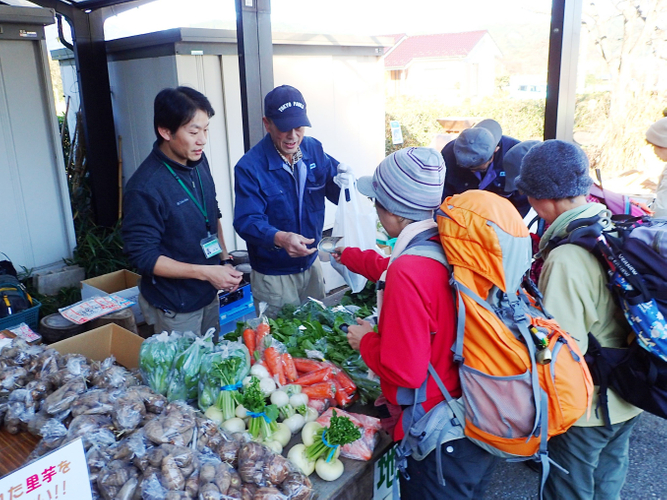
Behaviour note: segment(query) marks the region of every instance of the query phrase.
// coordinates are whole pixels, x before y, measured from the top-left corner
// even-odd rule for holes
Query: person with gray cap
[[[568,227],[571,222],[595,216],[606,209],[605,205],[587,202],[586,198],[593,183],[589,173],[589,162],[583,150],[575,144],[558,140],[548,140],[532,147],[523,158],[520,173],[516,180],[516,187],[528,196],[529,201],[538,214],[550,225],[541,239],[539,247],[544,263],[538,285],[544,296],[544,307],[577,342],[582,353],[587,353],[589,332],[605,347],[626,347],[630,329],[607,286],[607,274],[594,255],[582,247],[572,244],[554,245],[568,235]],[[623,400],[610,388],[607,392],[610,426],[606,428],[602,413],[598,411],[598,390],[594,391],[591,418],[584,415],[565,433],[551,438],[549,442],[549,457],[564,469],[552,467],[545,486],[544,499],[615,499],[619,497],[628,468],[629,437],[641,410]]]
[[[439,153],[431,148],[406,148],[393,153],[380,162],[372,177],[361,177],[356,185],[361,193],[374,199],[380,221],[390,237],[397,238],[391,257],[385,257],[372,250],[362,251],[357,248],[337,248],[333,255],[336,261],[377,283],[379,324],[376,332],[368,321],[358,320],[358,325],[348,326],[348,340],[353,349],[358,349],[369,368],[380,377],[382,391],[391,415],[400,415],[393,431],[394,441],[401,441],[412,424],[420,420],[425,413],[444,401],[444,397],[429,369],[430,365],[455,399],[461,395],[458,367],[453,360],[452,346],[456,335],[456,310],[444,256],[433,214],[439,206],[445,172],[444,164]],[[405,476],[400,478],[401,499],[480,499],[498,459],[464,437],[462,431],[450,441],[440,443],[420,462],[410,455],[403,464],[407,467]],[[421,404],[411,405],[415,389],[425,387],[425,399]],[[437,475],[441,468],[444,486]]]
[[[662,118],[650,126],[646,132],[646,139],[648,143],[652,145],[656,156],[663,162],[667,162],[667,118]],[[660,177],[656,194],[652,207],[654,211],[654,217],[667,217],[667,164]]]
[[[317,245],[322,235],[325,210],[325,197],[337,205],[341,188],[333,181],[339,169],[339,162],[324,152],[322,145],[318,140],[305,136],[305,127],[310,127],[305,100],[300,91],[290,85],[281,85],[265,95],[263,123],[268,134],[241,158],[235,167],[235,193],[234,228],[246,242],[251,266],[251,287],[257,311],[260,301],[268,304],[267,315],[274,317],[284,304],[301,304],[310,297],[322,299],[325,294],[323,276],[317,253]]]
[[[471,128],[463,130],[455,140],[448,143],[441,151],[447,169],[444,187],[442,195],[442,202],[447,197],[473,189],[480,189],[490,191],[509,199],[523,217],[529,212],[530,206],[526,198],[515,190],[507,192],[506,187],[508,178],[504,166],[504,157],[511,148],[520,142],[516,139],[503,135],[501,126],[497,121],[486,118]]]

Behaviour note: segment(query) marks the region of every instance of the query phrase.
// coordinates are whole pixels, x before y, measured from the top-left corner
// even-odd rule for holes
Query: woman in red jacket
[[[375,282],[384,283],[384,289],[378,291],[378,328],[376,333],[368,321],[358,320],[358,325],[349,326],[348,340],[351,346],[359,350],[365,362],[380,379],[383,396],[402,413],[393,431],[394,440],[401,441],[408,427],[445,398],[433,377],[427,374],[430,363],[451,395],[456,398],[461,395],[458,368],[454,363],[451,348],[455,338],[456,312],[447,269],[441,262],[425,255],[422,242],[430,240],[438,244],[430,246],[442,252],[433,215],[434,210],[440,205],[445,169],[441,155],[431,148],[406,148],[391,154],[380,163],[373,176],[359,178],[357,187],[362,194],[374,198],[379,219],[389,236],[397,238],[391,257],[384,257],[372,250],[362,251],[357,248],[339,248],[333,254],[336,261]],[[440,454],[433,451],[420,462],[411,456],[407,458],[407,474],[401,478],[401,499],[480,499],[497,459],[464,437],[441,444]],[[415,392],[420,387],[423,401],[416,408],[411,405]],[[438,473],[437,454],[441,456],[442,479]]]

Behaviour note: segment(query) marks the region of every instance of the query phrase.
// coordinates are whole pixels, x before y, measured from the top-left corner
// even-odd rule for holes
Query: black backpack
[[[606,425],[610,426],[607,401],[607,391],[610,387],[622,398],[631,404],[663,418],[667,418],[667,306],[667,259],[656,247],[631,234],[637,228],[659,228],[660,223],[647,216],[637,217],[611,216],[610,212],[606,210],[591,218],[574,220],[567,228],[568,237],[548,243],[550,248],[569,243],[578,245],[592,252],[607,270],[608,286],[636,336],[627,348],[603,348],[592,334],[588,334],[589,346],[585,358],[588,364],[594,383],[600,387],[599,402]]]
[[[7,260],[0,260],[0,318],[4,318],[8,316],[25,310],[33,306],[33,301],[22,283],[18,280],[16,271],[11,261]]]

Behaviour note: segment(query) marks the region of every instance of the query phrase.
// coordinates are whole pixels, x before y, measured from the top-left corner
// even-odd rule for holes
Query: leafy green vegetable
[[[365,318],[372,315],[377,302],[376,293],[376,283],[369,281],[368,280],[363,290],[355,294],[348,290],[341,299],[341,305],[354,305],[361,308],[356,313],[358,317]]]
[[[278,428],[276,421],[278,417],[278,408],[274,405],[266,405],[264,396],[259,386],[259,379],[253,377],[250,384],[244,389],[242,397],[242,403],[246,410],[258,415],[249,415],[250,419],[248,423],[248,432],[255,438],[259,438],[267,441]]]
[[[272,337],[284,344],[290,354],[295,357],[309,357],[306,351],[318,351],[327,359],[344,369],[357,386],[361,404],[375,401],[380,394],[379,382],[368,379],[368,368],[358,352],[352,349],[347,340],[347,335],[339,328],[344,324],[356,324],[356,317],[343,307],[325,308],[316,301],[310,301],[301,306],[285,305],[275,320],[269,319]],[[238,328],[235,332],[228,334],[225,338],[238,338],[242,333],[242,328]]]
[[[199,407],[203,412],[213,404],[223,411],[223,420],[227,420],[235,416],[236,403],[240,397],[236,387],[250,371],[250,358],[247,348],[241,343],[232,342],[224,340],[215,346],[214,352],[206,355],[201,363],[199,385]]]
[[[140,350],[139,361],[140,371],[145,383],[154,391],[159,394],[166,395],[168,390],[168,377],[173,365],[175,358],[186,349],[193,341],[195,337],[189,338],[164,332],[161,334],[152,336],[143,342]]]
[[[173,366],[169,376],[167,395],[169,401],[181,400],[186,401],[195,401],[198,397],[198,387],[200,368],[203,356],[212,350],[212,341],[197,338],[189,347],[175,358]]]
[[[334,408],[330,422],[329,427],[318,430],[313,444],[306,448],[306,455],[309,460],[315,462],[321,455],[331,451],[333,446],[341,446],[355,441],[361,437],[361,433],[358,427],[347,417],[338,417]],[[324,437],[329,445],[325,444]]]

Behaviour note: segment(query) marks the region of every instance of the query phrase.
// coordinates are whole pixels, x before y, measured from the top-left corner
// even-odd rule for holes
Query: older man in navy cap
[[[503,159],[506,153],[520,141],[502,134],[501,125],[496,121],[489,118],[480,122],[473,127],[462,131],[458,138],[446,145],[441,152],[447,168],[443,194],[443,200],[448,196],[461,193],[471,189],[478,189],[487,190],[508,198],[524,217],[530,209],[527,197],[514,190],[507,192],[506,187],[508,180],[503,164]]]
[[[256,305],[262,301],[268,303],[267,315],[274,316],[284,304],[299,304],[310,298],[324,298],[324,283],[316,249],[322,234],[325,206],[325,197],[334,203],[338,202],[340,188],[334,181],[340,163],[325,153],[319,140],[305,136],[305,127],[311,127],[306,111],[306,103],[300,91],[288,85],[281,85],[266,95],[263,120],[267,133],[264,138],[241,158],[235,168],[235,197],[234,228],[247,243],[251,267],[251,286]]]

